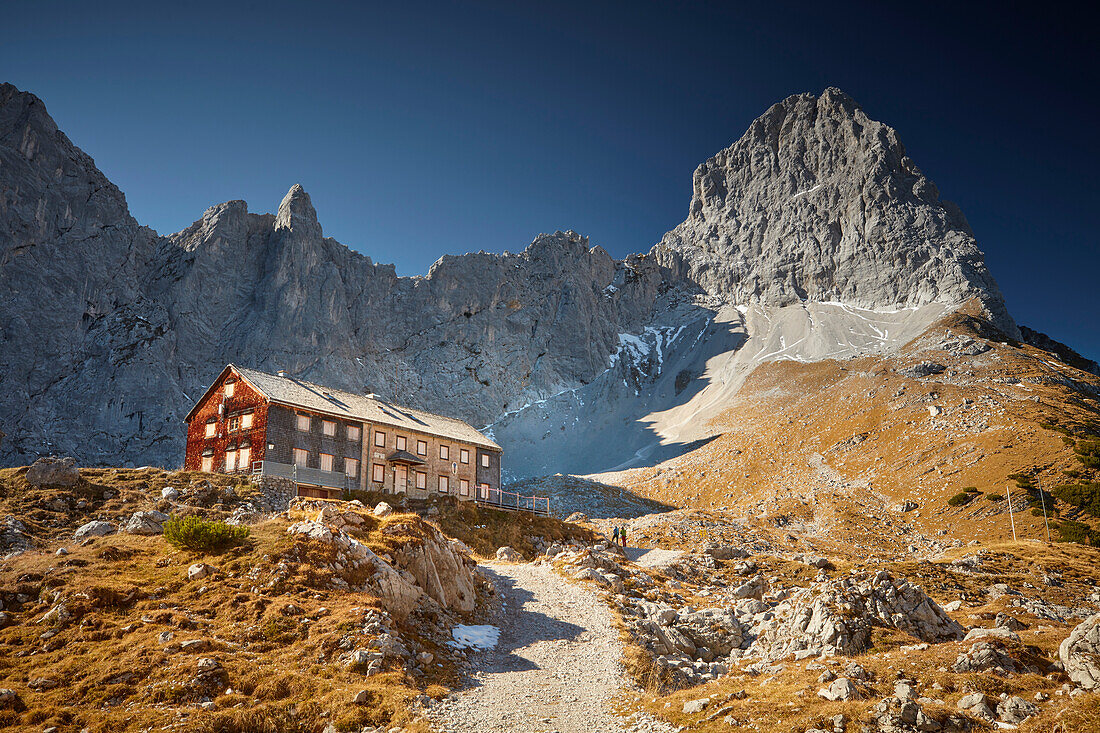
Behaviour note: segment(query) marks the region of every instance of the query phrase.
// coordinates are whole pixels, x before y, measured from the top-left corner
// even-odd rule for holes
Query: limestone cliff
[[[183,440],[182,416],[227,361],[291,374],[344,389],[375,392],[410,405],[500,427],[497,437],[513,456],[541,450],[551,425],[564,436],[567,426],[538,415],[508,437],[509,417],[565,394],[575,397],[569,439],[588,445],[609,427],[642,424],[663,354],[675,343],[687,365],[708,361],[699,348],[736,351],[750,323],[730,324],[730,305],[838,301],[871,309],[938,303],[948,307],[977,296],[1007,333],[1018,334],[961,213],[939,199],[935,189],[906,156],[893,130],[870,119],[840,91],[791,97],[754,122],[743,139],[697,169],[689,218],[646,254],[616,260],[574,231],[540,235],[520,254],[473,253],[441,257],[425,276],[406,277],[324,235],[308,194],[295,184],[273,214],[252,214],[242,200],[218,204],[182,232],[163,237],[133,220],[123,195],[57,127],[38,98],[7,84],[0,86],[0,430],[0,464],[30,463],[39,454],[72,454],[85,464],[180,464]],[[700,374],[685,366],[662,398],[663,409],[698,392],[679,383]],[[605,435],[595,467],[617,465],[614,451],[638,446]],[[605,414],[590,407],[594,400],[619,406]],[[555,456],[546,467],[568,470]]]

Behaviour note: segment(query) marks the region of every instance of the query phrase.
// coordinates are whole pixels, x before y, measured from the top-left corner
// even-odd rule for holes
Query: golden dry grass
[[[0,686],[16,690],[22,700],[19,709],[0,712],[0,725],[15,727],[58,725],[64,730],[118,731],[183,723],[189,731],[319,731],[327,721],[346,731],[368,725],[411,724],[410,700],[430,688],[435,694],[453,683],[454,670],[445,651],[423,641],[444,665],[417,679],[398,667],[370,678],[337,662],[340,641],[362,624],[364,613],[379,602],[367,594],[332,589],[329,582],[333,575],[318,547],[291,541],[285,519],[275,519],[254,527],[247,544],[212,556],[178,551],[158,537],[108,536],[83,547],[69,543],[70,555],[60,557],[47,550],[24,553],[0,567],[0,590],[8,600],[20,592],[30,597],[0,634]],[[417,534],[418,517],[406,515],[376,522],[364,535],[379,549],[392,548],[396,536],[384,534],[387,528],[400,528],[402,538]],[[37,622],[53,605],[55,594],[60,594],[73,618],[49,639],[40,638],[51,626]],[[224,671],[213,680],[198,680],[195,667],[199,657],[217,658]],[[207,642],[203,650],[189,653],[160,643],[157,636],[166,631],[174,634],[173,645],[192,638]],[[216,577],[187,582],[187,567],[198,560],[219,568]],[[56,689],[34,691],[28,684],[38,677],[61,682]],[[352,696],[363,688],[371,693],[369,705],[353,705]],[[200,710],[195,703],[212,697],[214,710]],[[412,621],[400,631],[408,638],[418,634]],[[285,607],[292,602],[303,614],[286,616]]]

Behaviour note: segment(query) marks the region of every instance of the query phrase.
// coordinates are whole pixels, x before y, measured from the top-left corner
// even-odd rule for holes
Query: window
[[[209,449],[203,453],[201,460],[201,470],[208,473],[213,472],[213,449]]]
[[[439,458],[445,460],[449,459],[449,446],[445,445],[439,445]]]
[[[322,422],[322,431],[323,435],[333,437],[331,436],[335,436],[336,430],[336,424],[334,421],[324,420]]]
[[[239,450],[238,455],[238,467],[241,469],[248,469],[250,466],[250,445],[242,445]]]
[[[482,483],[478,485],[479,493],[479,498],[484,499],[488,499],[489,489],[490,488],[488,483]]]
[[[481,456],[481,466],[485,468],[489,467],[490,463],[488,454],[482,453]]]
[[[407,450],[407,438],[404,436],[396,436],[396,448],[399,450]]]
[[[226,398],[230,398],[234,396],[235,388],[235,381],[227,381],[224,386],[224,394]]]
[[[354,442],[358,442],[360,439],[360,426],[350,425],[347,428],[347,440]]]
[[[311,421],[310,416],[306,415],[297,415],[297,430],[308,432],[311,426]]]
[[[423,472],[415,472],[415,487],[422,490],[426,489],[426,482],[427,474]]]
[[[449,487],[449,477],[445,475],[440,475],[438,478],[438,489],[440,493],[448,493]]]
[[[237,469],[237,452],[235,448],[231,448],[226,450],[225,469],[227,472],[231,472]]]
[[[249,412],[241,415],[241,420],[240,425],[241,429],[251,429],[253,425],[253,413]]]
[[[324,471],[333,471],[333,460],[334,456],[332,454],[320,453],[320,469]]]
[[[377,447],[386,447],[386,433],[377,430],[374,434],[374,445]]]
[[[294,465],[300,467],[304,468],[308,466],[308,451],[304,449],[294,448],[293,453]]]
[[[469,481],[466,479],[459,479],[459,494],[462,496],[469,496]]]
[[[423,440],[417,440],[417,454],[423,456],[427,456],[427,442]]]
[[[229,418],[228,425],[228,431],[235,431],[239,429],[240,425],[240,416],[233,416]]]
[[[385,468],[383,464],[372,464],[372,481],[383,484],[385,475]]]
[[[460,462],[463,464],[469,464],[469,449],[460,449]]]
[[[205,438],[214,437],[216,433],[216,421],[211,420],[206,423],[205,428]]]
[[[345,470],[345,474],[349,477],[354,478],[358,476],[359,470],[359,460],[351,458],[344,458]]]

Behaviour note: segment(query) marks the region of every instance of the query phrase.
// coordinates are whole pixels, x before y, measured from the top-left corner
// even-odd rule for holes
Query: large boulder
[[[1100,613],[1091,616],[1074,628],[1070,634],[1059,647],[1059,657],[1066,674],[1080,687],[1087,690],[1100,690]]]
[[[43,457],[36,460],[27,471],[26,480],[30,485],[38,487],[70,487],[79,482],[80,475],[74,458]]]
[[[149,536],[163,533],[163,523],[169,519],[168,515],[155,510],[143,511],[134,513],[128,522],[122,527],[121,531],[126,533]]]
[[[116,526],[110,522],[94,520],[88,522],[77,529],[74,534],[74,538],[79,540],[91,537],[105,536],[116,532]]]

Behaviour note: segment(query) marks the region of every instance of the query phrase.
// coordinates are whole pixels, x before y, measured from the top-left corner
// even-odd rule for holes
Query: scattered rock
[[[496,559],[501,561],[510,562],[523,562],[524,558],[518,551],[509,546],[503,546],[498,549],[496,553]]]
[[[701,698],[684,702],[682,712],[685,714],[696,714],[700,713],[706,709],[710,702],[710,698]]]
[[[971,693],[962,697],[958,702],[956,707],[977,717],[992,721],[996,720],[995,708],[992,699],[981,693]]]
[[[197,563],[190,566],[187,572],[189,581],[202,579],[208,577],[214,573],[216,569],[208,564],[202,563]]]
[[[847,678],[842,677],[833,681],[828,688],[820,689],[817,695],[831,701],[846,701],[860,698],[860,693],[855,684]]]
[[[936,374],[939,374],[945,371],[945,367],[941,364],[934,362],[928,361],[916,364],[899,370],[899,373],[910,378],[921,378]]]
[[[365,705],[370,704],[372,697],[368,690],[360,690],[355,695],[352,700],[353,703],[359,705]]]
[[[1030,717],[1039,713],[1039,707],[1018,696],[1012,696],[998,703],[996,711],[997,716],[1002,722],[1013,724],[1018,724]]]
[[[169,486],[162,489],[161,492],[161,498],[170,501],[176,501],[179,497],[179,491],[174,487]]]
[[[216,660],[208,657],[204,657],[197,660],[196,668],[199,673],[205,673],[212,672],[220,668],[220,663]]]
[[[980,641],[959,656],[951,668],[956,673],[992,672],[1001,676],[1006,676],[1017,671],[1017,665],[1014,659],[1005,653],[1004,649],[999,643]]]
[[[372,512],[373,516],[380,518],[384,518],[393,514],[393,509],[391,505],[384,501],[380,501],[374,508]]]
[[[122,527],[122,531],[126,533],[147,536],[163,534],[163,523],[168,520],[169,516],[155,510],[149,511],[142,511],[134,513],[128,522]]]

